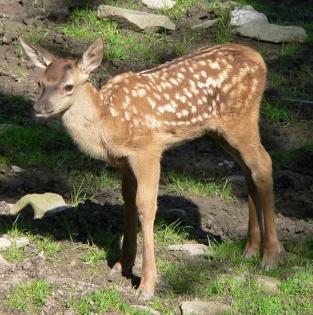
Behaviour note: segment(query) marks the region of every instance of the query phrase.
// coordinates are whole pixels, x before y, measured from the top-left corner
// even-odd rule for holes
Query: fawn
[[[260,142],[258,122],[259,118],[260,104],[266,80],[266,66],[261,56],[251,48],[235,44],[229,44],[203,48],[194,53],[174,60],[146,71],[123,73],[112,78],[98,91],[88,81],[89,74],[101,64],[103,56],[103,41],[99,38],[86,50],[79,62],[69,59],[58,59],[43,49],[32,45],[20,38],[24,51],[35,65],[45,70],[41,80],[41,95],[34,105],[34,109],[38,116],[47,118],[58,114],[69,133],[81,149],[93,157],[104,160],[122,171],[122,193],[125,204],[124,211],[125,218],[122,257],[113,267],[112,272],[120,272],[124,275],[131,274],[137,252],[137,217],[139,217],[143,235],[143,265],[139,292],[145,298],[153,297],[157,275],[154,252],[153,228],[157,206],[157,198],[160,173],[160,160],[163,151],[172,146],[205,134],[212,136],[242,167],[247,182],[249,214],[248,238],[244,251],[244,257],[255,256],[261,248],[263,255],[262,265],[266,268],[274,267],[277,263],[279,248],[275,219],[271,158]]]

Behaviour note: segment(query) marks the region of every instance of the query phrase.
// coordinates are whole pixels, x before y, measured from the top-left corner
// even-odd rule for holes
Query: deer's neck
[[[103,110],[104,109],[99,107],[100,101],[99,103],[100,94],[88,81],[76,90],[76,97],[73,104],[63,115],[62,120],[64,125],[73,139],[78,145],[80,149],[95,158],[107,160],[110,140],[107,135]]]

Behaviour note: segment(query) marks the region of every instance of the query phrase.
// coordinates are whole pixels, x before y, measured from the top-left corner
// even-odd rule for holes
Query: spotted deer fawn
[[[21,43],[26,53],[33,63],[44,70],[41,82],[41,95],[34,105],[34,109],[38,116],[47,118],[58,114],[69,133],[81,149],[95,158],[104,160],[122,171],[122,193],[125,204],[124,211],[125,219],[122,255],[111,271],[120,272],[125,275],[131,274],[137,252],[137,215],[141,224],[143,239],[143,257],[142,276],[138,292],[146,298],[153,297],[157,275],[154,252],[153,228],[157,206],[157,198],[160,173],[160,161],[163,151],[172,146],[208,133],[237,161],[244,171],[247,185],[249,213],[248,237],[244,252],[245,257],[255,256],[261,248],[263,256],[263,266],[267,269],[276,265],[279,247],[275,221],[271,158],[261,144],[258,125],[260,106],[266,78],[266,66],[261,56],[251,48],[234,44],[221,45],[198,50],[194,53],[142,72],[129,72],[118,75],[109,80],[100,90],[95,89],[88,80],[89,74],[101,64],[103,56],[103,42],[98,38],[84,53],[79,63],[69,59],[58,59],[43,49],[31,45],[21,38]]]

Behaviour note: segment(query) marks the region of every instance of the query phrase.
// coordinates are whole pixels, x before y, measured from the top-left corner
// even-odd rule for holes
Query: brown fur
[[[62,121],[70,134],[82,150],[98,159],[102,159],[121,169],[123,174],[123,197],[125,201],[125,226],[122,258],[112,270],[120,270],[125,274],[130,273],[136,256],[136,236],[137,214],[142,228],[144,245],[142,277],[139,290],[146,296],[153,295],[157,277],[154,254],[153,235],[153,224],[157,207],[157,196],[160,171],[160,159],[163,151],[172,146],[207,133],[214,137],[217,141],[241,166],[245,174],[248,188],[249,222],[248,239],[245,251],[246,257],[255,256],[262,244],[264,267],[270,267],[276,265],[279,246],[275,223],[271,159],[260,142],[258,123],[260,107],[266,76],[266,67],[262,58],[256,51],[244,46],[229,44],[202,49],[188,56],[182,57],[155,68],[137,73],[130,72],[119,75],[110,80],[98,91],[80,78],[89,65],[88,56],[84,56],[80,73],[75,64],[65,60],[54,66],[48,66],[43,81],[53,81],[62,86],[62,81],[67,73],[64,68],[67,63],[71,64],[70,75],[75,87],[69,107],[63,112]],[[90,46],[89,51],[97,49],[101,51],[101,46]],[[92,63],[97,64],[100,60],[95,60],[92,54]]]

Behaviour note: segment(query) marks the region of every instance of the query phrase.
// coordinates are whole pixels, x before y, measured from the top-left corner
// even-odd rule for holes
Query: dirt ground
[[[51,235],[60,242],[61,249],[52,260],[32,255],[32,247],[28,249],[30,258],[14,265],[13,269],[8,271],[0,276],[0,304],[13,284],[43,277],[61,288],[44,307],[43,314],[54,314],[63,310],[64,304],[74,289],[83,295],[99,287],[108,280],[109,267],[116,257],[117,250],[112,252],[111,261],[100,263],[95,270],[89,269],[87,264],[78,263],[76,259],[84,249],[79,245],[87,242],[89,235],[85,226],[94,226],[95,231],[108,226],[116,239],[117,247],[123,220],[122,215],[122,200],[118,189],[105,188],[97,197],[97,201],[90,201],[52,217],[48,217],[28,224],[30,231],[42,236]],[[180,219],[184,225],[190,227],[193,239],[201,243],[208,243],[208,238],[219,241],[244,239],[247,228],[248,213],[246,201],[246,192],[240,168],[236,165],[227,166],[227,161],[233,161],[209,138],[202,138],[167,151],[162,162],[163,171],[175,170],[179,172],[212,174],[216,178],[230,178],[236,199],[223,201],[218,197],[207,198],[192,195],[178,196],[168,191],[162,182],[159,195],[158,220],[162,219],[169,223]],[[73,7],[81,5],[85,1],[71,1],[71,7],[65,6],[63,1],[43,1],[35,8],[30,1],[0,1],[0,22],[6,25],[0,48],[0,102],[1,112],[8,115],[13,111],[9,102],[11,95],[22,95],[27,99],[34,99],[38,93],[37,81],[41,73],[26,60],[20,58],[16,35],[22,32],[36,32],[36,27],[41,26],[46,30],[41,45],[51,51],[76,57],[82,53],[88,43],[67,38],[56,31],[58,24],[65,20]],[[279,165],[274,156],[274,174],[277,220],[280,239],[299,239],[313,236],[313,150],[300,152],[289,164]],[[64,196],[66,200],[70,200],[70,189],[66,172],[52,170],[34,164],[19,175],[8,166],[0,166],[0,201],[13,202],[27,193],[42,192],[56,192]],[[290,145],[297,149],[305,133],[309,139],[313,134],[312,127],[313,107],[285,102],[285,106],[299,118],[298,123],[283,125],[270,125],[263,117],[261,121],[261,129],[264,146],[270,151],[281,150]],[[148,65],[129,62],[104,62],[101,68],[106,70],[106,78],[95,74],[94,79],[99,85],[112,76],[130,69],[134,71],[143,69]],[[261,51],[266,49],[269,53],[265,56],[270,72],[277,62],[279,46],[272,44],[259,42],[234,37],[234,41],[247,44]],[[201,31],[191,44],[190,51],[211,43],[211,33]],[[129,301],[137,301],[129,280],[121,278],[117,280]],[[32,101],[27,101],[25,105],[23,124],[29,126],[40,123],[33,120]],[[186,16],[173,36],[173,40],[179,42],[185,29],[183,24],[189,22]],[[313,48],[308,45],[304,50],[303,55],[295,57],[295,62],[300,62],[307,57],[306,52]],[[95,236],[94,243],[108,250],[101,237]],[[4,226],[11,226],[13,219],[2,216],[1,221]],[[183,209],[188,214],[181,217],[168,209]],[[67,221],[69,231],[74,231],[72,240],[60,221]],[[197,19],[201,14],[196,10],[190,14],[189,19]],[[29,213],[25,212],[18,220],[29,222]],[[164,51],[164,61],[172,57],[172,51]],[[164,250],[157,245],[157,256],[165,255]],[[13,314],[13,313],[0,306],[0,314]],[[270,89],[265,94],[275,97],[277,91]],[[135,273],[140,274],[140,258],[135,267]],[[101,1],[89,1],[91,7]],[[297,66],[290,63],[290,72]],[[161,284],[158,290],[167,290]],[[305,120],[311,120],[310,125]],[[312,85],[306,88],[312,89]]]

